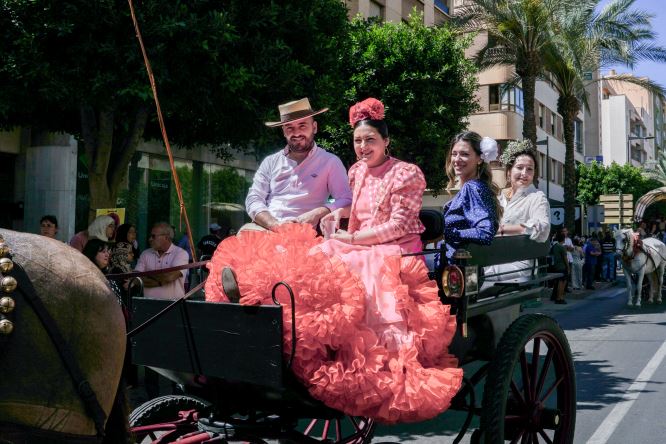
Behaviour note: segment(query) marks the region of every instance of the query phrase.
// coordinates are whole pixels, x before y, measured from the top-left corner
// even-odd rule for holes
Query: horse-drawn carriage
[[[283,350],[283,306],[255,306],[187,300],[176,302],[135,297],[132,301],[134,335],[131,339],[133,362],[157,369],[184,389],[184,394],[155,398],[134,410],[129,421],[137,442],[265,442],[270,439],[300,443],[370,443],[376,424],[372,418],[349,417],[314,400],[290,372],[291,360],[300,341],[292,335],[289,350]],[[1,231],[8,245],[0,241],[0,288],[5,295],[0,302],[0,351],[4,354],[0,366],[0,442],[96,442],[106,432],[107,443],[115,431],[122,443],[122,422],[112,422],[112,406],[122,407],[122,390],[117,390],[124,356],[124,321],[118,302],[99,271],[87,259],[65,245],[33,235]],[[521,304],[545,296],[547,281],[557,276],[546,273],[547,245],[534,242],[523,236],[496,238],[491,247],[470,246],[457,254],[456,266],[431,273],[440,286],[442,300],[457,317],[458,331],[449,349],[465,367],[465,383],[450,408],[468,412],[459,436],[463,436],[475,414],[480,416],[480,426],[472,435],[474,442],[572,442],[575,423],[575,376],[567,339],[553,319],[542,315],[520,315]],[[484,266],[534,258],[526,276],[514,279],[483,277]],[[438,212],[424,213],[424,240],[441,237],[441,220]],[[287,282],[277,284],[284,291],[290,286]],[[435,249],[424,254],[443,253]]]
[[[256,306],[188,300],[181,303],[137,297],[132,300],[134,334],[131,339],[133,363],[151,367],[181,386],[184,394],[158,397],[140,406],[131,413],[130,425],[137,442],[164,443],[177,441],[182,443],[237,442],[261,443],[271,440],[294,443],[370,443],[376,424],[372,418],[349,417],[314,400],[290,372],[291,361],[299,344],[293,328],[290,350],[283,350],[283,311],[280,304]],[[546,272],[547,244],[533,242],[525,236],[497,237],[490,248],[473,245],[456,253],[455,265],[430,273],[438,282],[443,303],[450,304],[460,326],[450,349],[462,365],[471,364],[475,369],[453,402],[451,408],[468,412],[457,440],[463,437],[475,414],[480,416],[480,427],[472,435],[472,442],[522,442],[573,443],[576,410],[575,377],[571,354],[565,335],[553,319],[539,314],[520,315],[522,303],[542,298],[548,291],[547,282],[557,276]],[[508,279],[483,275],[484,267],[521,260],[531,262],[526,276]],[[422,238],[425,242],[441,237],[441,216],[436,212],[423,211],[422,217],[427,229]],[[279,282],[273,288],[286,290],[293,296],[288,282]],[[439,250],[428,250],[424,254],[443,253]],[[292,326],[296,322],[292,308]]]

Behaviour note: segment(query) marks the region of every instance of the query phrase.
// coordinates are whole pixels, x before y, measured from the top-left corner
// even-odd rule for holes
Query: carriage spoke
[[[523,430],[521,430],[519,434],[513,439],[512,440],[510,444],[517,444],[518,442],[524,434],[526,432]]]
[[[544,440],[547,444],[553,444],[553,442],[548,436],[542,428],[540,431],[539,429],[539,433]]]
[[[341,428],[341,421],[338,419],[336,419],[335,422],[335,427],[336,441],[340,441],[342,437]]]
[[[537,381],[538,366],[540,355],[540,349],[541,339],[535,336],[533,345],[532,358],[530,380],[532,384],[531,388],[532,390],[531,395],[531,399],[537,399],[537,395],[536,386],[535,382]]]
[[[524,398],[522,394],[518,388],[515,382],[516,381],[511,380],[510,387],[513,395],[516,397],[517,401],[519,401],[523,404],[525,404],[526,403]]]
[[[328,434],[330,423],[330,421],[329,420],[325,420],[321,438],[322,440],[323,441],[327,439],[328,438]]]
[[[543,388],[546,378],[554,353],[554,348],[549,348],[545,357],[536,387],[534,399],[537,399],[540,393]]]
[[[358,423],[354,417],[350,416],[348,416],[349,419],[352,423],[354,427],[356,432],[359,432],[361,429]]]
[[[523,391],[525,394],[525,400],[527,401],[531,400],[531,386],[529,378],[529,372],[525,350],[523,349],[520,354],[521,373],[523,385]]]
[[[564,379],[564,376],[561,376],[549,389],[546,393],[541,400],[542,405],[551,395],[552,395],[554,391],[560,384]]]
[[[521,433],[522,437],[521,442],[521,444],[528,444],[529,442],[530,437],[528,433],[525,433],[527,432],[523,430]]]
[[[316,424],[317,423],[317,419],[313,419],[305,430],[304,433],[304,435],[308,436]]]

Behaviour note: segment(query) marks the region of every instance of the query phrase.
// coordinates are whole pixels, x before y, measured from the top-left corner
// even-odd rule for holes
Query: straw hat
[[[276,127],[284,125],[288,123],[308,117],[311,117],[322,113],[328,111],[328,108],[324,108],[316,111],[312,109],[308,98],[305,98],[279,105],[280,121],[278,122],[265,122],[265,125],[269,127]]]

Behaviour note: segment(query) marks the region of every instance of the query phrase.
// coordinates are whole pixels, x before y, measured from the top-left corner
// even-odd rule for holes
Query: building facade
[[[610,165],[613,161],[621,165],[628,163],[638,167],[649,168],[653,167],[659,154],[664,148],[666,136],[664,129],[664,97],[653,93],[638,85],[609,79],[617,74],[612,70],[599,84],[601,99],[601,145],[604,165]]]
[[[0,212],[0,227],[35,233],[39,233],[39,219],[46,214],[56,215],[59,223],[58,239],[68,241],[74,233],[87,227],[89,212],[88,173],[82,149],[72,135],[33,132],[28,129],[15,129],[7,132],[0,132],[0,183],[4,191],[0,195],[5,211]],[[207,233],[209,224],[213,222],[237,228],[246,221],[243,203],[253,174],[258,165],[254,156],[237,153],[233,161],[223,162],[207,147],[186,150],[175,147],[174,152],[176,169],[180,179],[190,222],[195,240]],[[168,160],[162,143],[154,141],[141,143],[128,167],[127,176],[119,194],[117,207],[125,209],[125,220],[137,225],[140,245],[145,246],[150,226],[156,221],[167,221],[174,225],[179,236],[184,229]]]
[[[451,9],[451,4],[454,0],[343,0],[348,9],[349,18],[352,18],[360,14],[364,18],[376,17],[384,21],[391,22],[398,22],[407,20],[411,12],[415,10],[423,14],[424,24],[428,26],[436,25],[442,23],[448,19]]]

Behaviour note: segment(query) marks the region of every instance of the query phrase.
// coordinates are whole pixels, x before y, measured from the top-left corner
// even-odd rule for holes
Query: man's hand
[[[318,207],[303,214],[296,218],[296,222],[301,223],[306,223],[316,227],[322,217],[330,213],[330,210],[326,207]]]
[[[278,220],[272,216],[270,212],[266,211],[263,211],[257,214],[256,214],[254,222],[264,228],[268,230],[272,230],[280,224]]]

